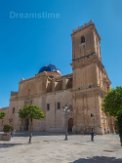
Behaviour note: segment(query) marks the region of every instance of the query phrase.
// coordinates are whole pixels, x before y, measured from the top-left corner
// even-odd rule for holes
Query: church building
[[[68,130],[70,132],[77,133],[86,134],[90,132],[91,128],[93,128],[97,134],[104,134],[109,132],[113,132],[113,123],[112,118],[107,116],[102,110],[102,101],[104,97],[108,91],[111,83],[102,62],[100,46],[100,37],[93,22],[90,21],[89,23],[85,24],[72,32],[71,36],[72,40],[72,73],[62,76],[60,72],[55,65],[50,64],[42,67],[36,75],[28,79],[24,79],[20,81],[18,91],[16,92],[11,92],[9,111],[9,123],[12,124],[17,131],[23,131],[28,130],[28,120],[23,121],[19,118],[18,113],[19,109],[28,104],[32,104],[37,105],[42,108],[45,114],[45,118],[40,121],[34,119],[33,130],[37,131],[56,132],[64,132],[65,128],[65,115],[64,108],[67,106],[70,111],[67,118]]]

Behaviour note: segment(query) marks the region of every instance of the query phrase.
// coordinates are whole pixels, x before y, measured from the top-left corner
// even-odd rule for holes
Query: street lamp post
[[[70,110],[68,106],[66,104],[64,108],[65,118],[65,139],[63,140],[68,140],[68,116],[70,112]]]

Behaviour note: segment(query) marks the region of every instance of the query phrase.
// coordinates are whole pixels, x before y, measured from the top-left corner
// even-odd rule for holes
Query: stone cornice
[[[95,87],[93,88],[83,89],[79,90],[75,91],[77,90],[72,90],[73,94],[74,97],[79,98],[84,97],[88,97],[96,95],[104,96],[104,95],[108,92],[103,89],[99,87]]]
[[[74,59],[73,60],[73,64],[72,62],[73,69],[76,68],[81,68],[89,65],[95,63],[98,65],[101,70],[106,76],[108,82],[111,83],[111,82],[108,77],[107,73],[104,66],[101,61],[98,57],[96,53],[94,52],[89,54],[85,56],[84,56]]]

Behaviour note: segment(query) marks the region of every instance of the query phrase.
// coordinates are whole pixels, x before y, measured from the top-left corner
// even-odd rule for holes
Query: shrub
[[[3,131],[6,132],[10,132],[14,129],[13,128],[11,125],[7,124],[5,126],[4,124]]]

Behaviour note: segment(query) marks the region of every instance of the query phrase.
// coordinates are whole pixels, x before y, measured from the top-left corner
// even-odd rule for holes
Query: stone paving
[[[10,140],[12,141],[6,142],[0,141],[0,163],[104,163],[122,163],[122,148],[120,145],[119,139],[118,135],[101,135],[103,136],[97,135],[95,137],[95,141],[93,142],[90,141],[90,137],[89,135],[85,136],[81,135],[72,135],[68,136],[68,141],[64,141],[64,135],[51,135],[46,136],[42,135],[44,136],[33,136],[32,140],[32,144],[28,144],[28,137],[14,137]]]

